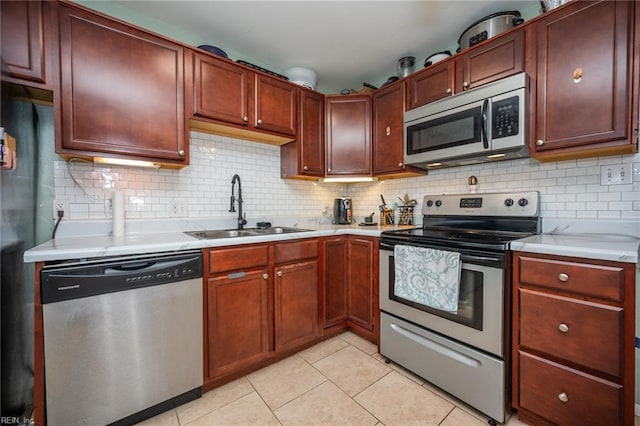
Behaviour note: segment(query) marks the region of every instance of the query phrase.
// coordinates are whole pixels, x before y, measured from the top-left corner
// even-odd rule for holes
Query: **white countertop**
[[[568,233],[548,234],[544,233],[511,242],[510,248],[514,251],[518,251],[585,258],[591,259],[615,261],[629,263],[637,263],[640,249],[640,239],[632,236],[613,234],[590,234],[586,233],[572,234]]]
[[[25,252],[24,261],[28,263],[33,262],[78,259],[175,251],[245,244],[280,241],[336,235],[348,235],[379,236],[382,231],[397,229],[402,229],[397,227],[363,226],[353,225],[349,226],[327,225],[320,225],[313,231],[293,233],[211,239],[199,239],[188,235],[182,232],[142,233],[128,234],[120,238],[108,236],[78,236],[59,238],[45,242]]]

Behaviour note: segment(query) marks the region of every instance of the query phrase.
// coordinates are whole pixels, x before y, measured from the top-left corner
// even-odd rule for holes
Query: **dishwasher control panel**
[[[51,303],[150,286],[168,284],[201,278],[203,273],[203,257],[199,251],[185,254],[181,254],[146,256],[137,258],[110,259],[103,262],[76,263],[71,266],[60,265],[42,268],[40,280],[42,304]]]

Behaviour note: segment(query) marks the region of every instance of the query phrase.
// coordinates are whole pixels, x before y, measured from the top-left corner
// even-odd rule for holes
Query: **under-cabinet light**
[[[425,166],[430,167],[435,167],[440,166],[443,164],[440,162],[436,162],[432,163],[429,163]]]
[[[507,155],[503,153],[501,154],[495,154],[486,156],[487,159],[495,159],[502,158],[506,156]]]
[[[331,178],[326,178],[322,179],[322,182],[329,183],[348,183],[369,182],[376,181],[377,179],[378,178],[370,177],[333,177]]]
[[[97,163],[115,165],[130,166],[141,167],[154,168],[158,168],[161,166],[156,163],[148,161],[135,160],[125,159],[109,158],[105,157],[94,157],[94,162]]]

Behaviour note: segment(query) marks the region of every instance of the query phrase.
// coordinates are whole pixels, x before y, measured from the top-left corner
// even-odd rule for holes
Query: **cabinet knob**
[[[463,81],[463,88],[466,89],[469,87],[469,83],[465,81],[464,83]]]
[[[560,273],[558,276],[558,279],[563,282],[567,282],[569,278],[569,276],[568,275],[564,273]]]
[[[241,119],[245,122],[248,122],[248,116],[245,116]]]
[[[451,88],[447,88],[446,91],[447,94],[451,94],[452,93],[452,89]]]
[[[569,328],[567,324],[561,323],[558,327],[559,331],[561,331],[563,333],[567,333],[569,330]]]
[[[304,167],[303,165],[303,170],[307,171],[308,169],[309,168],[305,165]]]
[[[391,129],[388,125],[385,129],[386,135],[389,136],[391,132]]]
[[[283,273],[281,270],[280,271],[276,271],[278,272],[276,273],[278,277],[282,277]]]
[[[260,119],[258,119],[257,122],[257,124],[261,124],[264,122]]]
[[[539,138],[536,142],[537,147],[538,146],[542,146],[544,145],[544,141],[540,139]]]
[[[184,150],[180,150],[179,149],[178,154],[180,157],[184,157],[185,156],[185,152]]]
[[[330,172],[331,172],[331,168],[328,168],[327,171]]]
[[[264,280],[267,280],[269,277],[270,276],[266,273],[265,272],[262,276]]]
[[[573,73],[573,79],[574,83],[579,83],[581,80],[583,76],[583,69],[580,67],[577,68],[576,67]]]
[[[563,392],[559,394],[558,397],[559,400],[565,403],[569,401],[568,395],[565,393]]]
[[[398,162],[398,167],[403,167],[404,165],[401,161],[399,164]]]

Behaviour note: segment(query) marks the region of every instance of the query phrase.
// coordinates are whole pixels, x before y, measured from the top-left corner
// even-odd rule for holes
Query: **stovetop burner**
[[[423,204],[423,228],[418,228],[383,232],[381,236],[383,242],[394,244],[430,245],[448,248],[465,248],[504,251],[508,249],[509,242],[518,239],[539,233],[540,225],[538,210],[539,196],[537,192],[519,193],[460,194],[452,195],[425,196]]]

